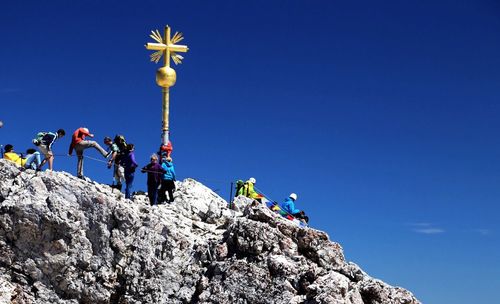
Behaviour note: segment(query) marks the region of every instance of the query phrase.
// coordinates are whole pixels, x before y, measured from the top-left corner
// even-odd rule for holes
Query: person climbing
[[[93,138],[95,134],[91,134],[87,128],[81,127],[74,131],[71,143],[69,147],[68,155],[72,155],[73,150],[75,150],[78,159],[77,164],[77,177],[83,179],[83,172],[84,158],[83,154],[84,150],[90,148],[94,148],[105,158],[109,157],[109,153],[105,150],[95,141],[89,140],[85,140],[86,136]]]
[[[124,168],[124,174],[126,186],[125,191],[125,198],[131,199],[131,192],[134,179],[134,175],[135,171],[138,166],[135,159],[135,154],[134,152],[135,148],[134,144],[129,143],[127,146],[127,152],[126,156],[122,159],[122,164]]]
[[[157,205],[158,189],[161,185],[162,181],[162,177],[166,172],[158,162],[158,154],[152,154],[150,159],[150,163],[142,168],[141,171],[143,173],[147,173],[147,181],[148,197],[150,201],[151,206]]]
[[[121,191],[122,186],[122,182],[125,180],[124,175],[124,169],[121,163],[121,152],[118,146],[111,138],[106,136],[104,139],[104,144],[108,146],[108,150],[111,156],[107,164],[107,168],[109,169],[114,165],[113,172],[113,177],[114,181],[112,186],[110,187],[115,188]],[[115,184],[116,181],[116,186]]]
[[[256,200],[260,202],[262,198],[262,195],[255,191],[254,186],[256,183],[256,179],[252,177],[251,176],[238,191],[238,195],[242,195]]]
[[[161,165],[165,172],[163,175],[161,185],[158,196],[158,202],[161,203],[165,202],[165,200],[170,203],[174,201],[173,193],[175,190],[175,182],[176,178],[174,166],[172,162],[172,158],[165,155],[162,156],[162,161]],[[169,197],[167,201],[166,192],[168,192]]]
[[[26,150],[26,162],[24,166],[24,167],[28,169],[32,169],[40,172],[41,160],[40,152],[39,152],[32,148]]]
[[[5,147],[4,158],[10,161],[15,163],[16,165],[20,167],[24,167],[25,164],[27,160],[20,155],[14,152],[14,146],[10,144],[7,144]]]
[[[48,132],[40,132],[37,134],[37,138],[33,140],[33,143],[38,146],[39,150],[45,157],[41,163],[40,168],[44,166],[44,164],[48,162],[49,170],[52,171],[53,169],[53,165],[54,155],[52,151],[52,146],[56,140],[66,135],[64,129],[59,129],[56,133]]]
[[[305,223],[309,223],[309,217],[305,215],[304,211],[295,208],[295,202],[297,199],[297,194],[293,193],[292,192],[286,200],[280,205],[281,209],[296,218],[305,221]]]

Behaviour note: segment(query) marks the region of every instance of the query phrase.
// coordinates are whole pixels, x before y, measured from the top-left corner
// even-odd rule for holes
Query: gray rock
[[[190,178],[178,183],[174,203],[160,206],[149,206],[147,196],[135,195],[132,201],[105,185],[78,179],[65,172],[35,172],[31,170],[21,171],[12,163],[0,159],[0,303],[212,303],[276,303],[415,304],[420,303],[410,292],[398,287],[393,287],[370,277],[355,264],[346,261],[340,245],[330,241],[326,233],[308,228],[299,228],[295,224],[276,215],[264,206],[243,197],[236,198],[231,210],[225,201],[205,186]]]

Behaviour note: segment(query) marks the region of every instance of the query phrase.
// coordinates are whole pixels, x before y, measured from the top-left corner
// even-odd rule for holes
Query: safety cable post
[[[232,181],[231,180],[230,189],[229,205],[230,210],[231,208],[232,210],[233,198],[233,186],[234,182]]]

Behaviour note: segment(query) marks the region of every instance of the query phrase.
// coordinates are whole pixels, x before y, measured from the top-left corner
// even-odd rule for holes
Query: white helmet
[[[256,183],[256,179],[252,177],[250,178],[249,178],[248,182],[250,182],[254,184]]]
[[[297,194],[293,193],[292,192],[289,196],[289,198],[293,199],[294,201],[297,200]]]

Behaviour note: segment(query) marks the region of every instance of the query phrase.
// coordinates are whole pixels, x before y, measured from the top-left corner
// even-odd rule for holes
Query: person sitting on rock
[[[29,149],[27,149],[26,154],[26,162],[24,166],[25,168],[34,170],[39,171],[41,170],[40,166],[41,166],[41,153],[32,148]]]
[[[255,191],[254,186],[256,183],[256,179],[252,177],[251,178],[245,182],[245,184],[238,190],[238,195],[242,195],[251,198],[260,202],[262,198],[262,195]]]
[[[84,140],[87,136],[93,139],[94,135],[89,132],[88,128],[83,127],[76,129],[73,134],[71,143],[69,147],[68,155],[72,155],[73,150],[75,150],[78,159],[77,164],[77,177],[83,179],[83,170],[84,158],[83,154],[84,150],[90,148],[94,148],[105,158],[109,157],[109,153],[105,150],[95,141],[89,140]]]
[[[13,162],[18,166],[23,168],[26,162],[26,158],[24,158],[20,155],[14,152],[14,148],[13,145],[9,144],[8,143],[5,147],[4,159],[6,159]]]
[[[151,206],[152,206],[157,204],[158,189],[161,185],[162,177],[166,172],[158,162],[158,154],[152,154],[150,159],[150,163],[142,168],[141,171],[143,173],[147,173],[147,179],[148,197],[150,201]]]
[[[23,168],[36,170],[40,170],[39,168],[41,161],[40,153],[34,149],[28,149],[26,153],[26,157],[22,157],[22,153],[21,156],[14,152],[14,147],[10,144],[6,144],[5,149],[4,158],[9,160],[13,162],[17,165]]]
[[[303,221],[306,223],[310,222],[309,221],[309,217],[305,215],[304,211],[295,208],[295,202],[297,199],[297,194],[293,193],[292,192],[286,200],[281,204],[281,210],[285,211],[286,212],[293,217]]]

